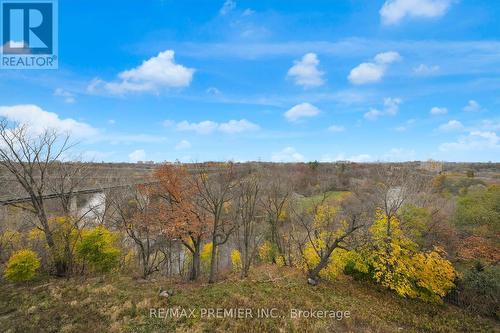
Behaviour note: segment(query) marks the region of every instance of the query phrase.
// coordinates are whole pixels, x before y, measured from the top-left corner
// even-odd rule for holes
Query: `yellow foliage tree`
[[[307,271],[308,277],[314,280],[318,277],[332,280],[336,278],[344,269],[346,265],[354,256],[354,252],[350,251],[346,246],[345,240],[355,231],[361,226],[355,223],[355,218],[348,222],[347,217],[340,206],[327,202],[325,197],[321,202],[308,209],[307,215],[301,219],[301,223],[304,228],[308,240],[301,250],[303,269]]]
[[[395,291],[403,297],[418,298],[428,301],[441,302],[441,298],[454,286],[453,281],[456,275],[455,271],[451,263],[442,257],[446,254],[442,249],[437,248],[429,252],[422,252],[418,250],[418,245],[403,234],[399,221],[395,216],[388,217],[381,210],[377,210],[375,220],[370,230],[372,244],[369,250],[368,263],[373,268],[375,280],[384,286]]]

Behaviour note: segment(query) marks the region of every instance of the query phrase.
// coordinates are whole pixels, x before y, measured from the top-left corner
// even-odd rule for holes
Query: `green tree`
[[[474,234],[479,233],[479,234],[484,233],[493,235],[500,231],[500,186],[496,185],[492,185],[485,189],[482,188],[469,191],[466,195],[458,198],[455,216],[455,222],[457,225]]]

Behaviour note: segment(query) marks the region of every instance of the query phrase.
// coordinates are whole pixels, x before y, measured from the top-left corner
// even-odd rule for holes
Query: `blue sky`
[[[93,1],[59,0],[59,70],[0,70],[0,115],[14,121],[30,123],[35,131],[48,126],[71,133],[83,158],[98,161],[176,160],[191,161],[217,160],[328,161],[340,160],[367,161],[441,160],[458,161],[500,161],[500,2],[487,0],[273,1],[171,1]]]

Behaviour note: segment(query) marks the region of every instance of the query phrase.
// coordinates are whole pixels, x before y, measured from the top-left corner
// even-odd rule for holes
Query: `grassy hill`
[[[306,285],[302,274],[294,269],[271,266],[261,266],[252,272],[251,277],[240,281],[236,275],[230,274],[218,283],[211,285],[202,282],[194,283],[158,278],[151,281],[143,281],[121,276],[110,276],[85,280],[42,279],[27,285],[4,284],[0,286],[0,326],[4,332],[198,332],[208,331],[231,332],[454,332],[492,332],[500,330],[500,324],[492,319],[477,317],[451,305],[433,305],[415,300],[402,299],[393,293],[370,284],[358,282],[344,276],[334,283],[324,282],[314,287]],[[202,309],[250,308],[254,317],[245,319],[227,318],[201,318]],[[333,318],[291,318],[290,313],[291,308],[303,310],[312,310],[342,311],[345,318],[340,320]],[[157,318],[149,315],[152,307],[158,315],[158,308],[194,310],[196,318]],[[258,309],[274,309],[273,313],[279,318],[256,318]],[[168,299],[158,297],[159,287],[174,290],[175,294]],[[349,318],[344,312],[349,311]]]

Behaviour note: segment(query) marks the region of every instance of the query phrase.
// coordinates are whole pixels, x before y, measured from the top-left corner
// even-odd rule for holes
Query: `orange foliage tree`
[[[157,169],[154,176],[158,183],[155,188],[156,195],[159,199],[159,220],[166,222],[162,224],[162,231],[169,236],[179,239],[182,243],[192,255],[191,267],[189,276],[191,280],[196,280],[200,273],[200,260],[201,244],[206,233],[210,220],[205,211],[199,208],[198,201],[197,189],[194,185],[192,176],[185,167],[180,165],[164,164]]]

